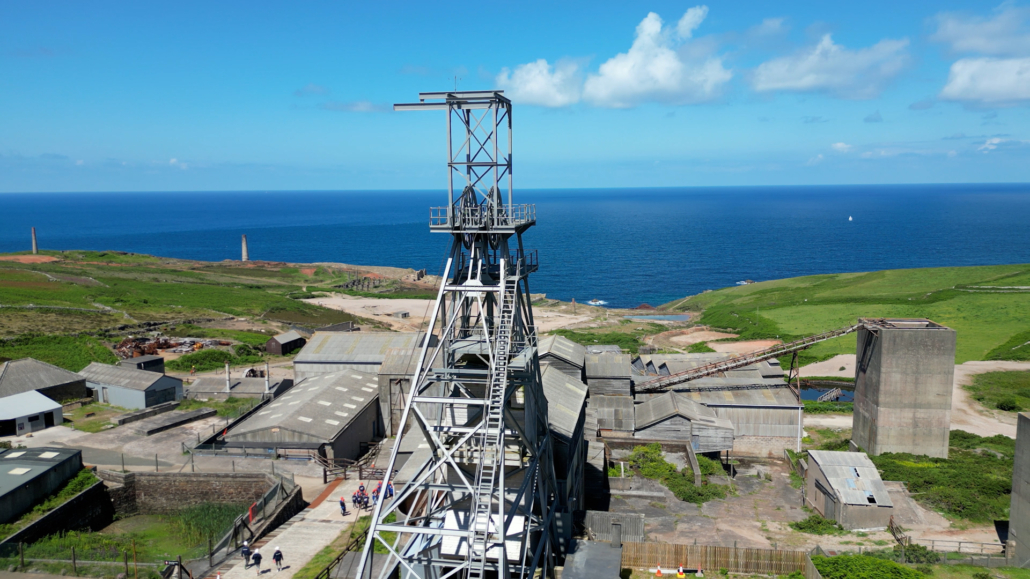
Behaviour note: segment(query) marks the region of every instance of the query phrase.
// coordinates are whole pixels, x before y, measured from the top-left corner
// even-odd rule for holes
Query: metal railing
[[[512,227],[536,222],[535,205],[531,204],[498,205],[497,218],[494,222],[491,206],[487,205],[470,205],[450,207],[446,206],[430,207],[430,228],[469,229],[480,229],[488,226],[501,227]]]

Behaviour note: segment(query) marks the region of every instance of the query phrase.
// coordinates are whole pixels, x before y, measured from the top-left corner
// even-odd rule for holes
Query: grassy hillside
[[[1023,359],[1030,354],[1025,344],[1030,340],[1030,289],[1018,289],[1018,286],[1030,286],[1030,264],[1015,265],[916,269],[811,276],[764,282],[703,293],[662,305],[664,310],[702,312],[700,323],[732,330],[744,339],[777,338],[787,340],[853,324],[858,317],[925,317],[958,330],[956,363],[986,359]],[[804,353],[804,363],[826,359],[839,353],[855,353],[854,335],[821,343]]]
[[[367,275],[362,269],[334,264],[304,265],[256,262],[196,262],[117,252],[69,251],[40,253],[56,260],[44,263],[24,263],[0,260],[0,358],[35,357],[76,371],[91,361],[112,361],[114,356],[98,340],[80,335],[89,332],[116,342],[127,332],[117,330],[118,326],[155,322],[190,320],[218,320],[231,317],[248,319],[251,331],[182,325],[168,335],[223,337],[260,347],[270,334],[289,324],[316,327],[350,320],[378,328],[378,323],[298,300],[317,296],[319,291],[349,292],[339,286]],[[372,290],[387,295],[409,295],[426,291],[423,286],[402,281],[403,269],[373,275],[381,284]]]

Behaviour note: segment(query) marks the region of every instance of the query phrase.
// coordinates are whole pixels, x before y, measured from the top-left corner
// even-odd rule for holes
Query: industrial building
[[[767,457],[780,457],[784,448],[799,449],[802,434],[803,406],[798,395],[783,379],[784,372],[775,358],[739,368],[677,384],[669,388],[689,400],[703,405],[715,412],[717,418],[729,420],[734,430],[733,452],[737,455]],[[721,353],[642,355],[633,360],[634,381],[641,384],[658,376],[673,374],[730,358],[729,354]],[[635,398],[639,404],[665,394],[657,393],[638,393]]]
[[[674,441],[689,443],[695,452],[703,453],[733,450],[734,427],[730,420],[718,417],[715,411],[697,402],[690,400],[686,395],[673,392],[667,392],[635,406],[635,438],[651,441],[669,442]]]
[[[294,386],[294,380],[287,378],[270,377],[266,375],[266,377],[231,377],[227,380],[223,377],[206,377],[198,378],[187,387],[185,393],[185,398],[207,400],[223,400],[229,398],[262,398],[267,395],[274,398],[279,396]]]
[[[377,372],[389,351],[396,348],[411,351],[422,344],[423,333],[375,332],[316,332],[296,356],[294,360],[295,380],[351,369],[373,373]],[[430,344],[435,344],[436,337],[432,336]]]
[[[62,405],[35,391],[29,391],[3,398],[3,403],[0,407],[0,437],[22,435],[45,429],[63,423]]]
[[[306,343],[305,337],[295,330],[292,330],[287,332],[279,334],[269,339],[265,345],[266,352],[276,355],[288,355],[303,348]]]
[[[538,345],[539,361],[542,367],[551,366],[581,382],[584,378],[586,349],[585,347],[562,336],[552,335],[541,338]]]
[[[160,373],[165,373],[164,357],[156,355],[144,355],[119,361],[120,366]]]
[[[805,502],[825,518],[835,520],[848,530],[863,530],[886,528],[893,513],[893,504],[875,466],[865,453],[810,450],[805,478]]]
[[[84,398],[90,396],[84,377],[80,375],[47,363],[30,358],[24,358],[0,363],[0,398],[31,391],[36,391],[58,402]]]
[[[92,390],[96,401],[130,409],[143,409],[167,402],[181,400],[183,396],[183,380],[159,373],[116,365],[110,365],[94,362],[79,372],[86,380],[87,387]]]
[[[856,446],[874,456],[884,453],[908,453],[943,458],[948,456],[956,341],[956,331],[926,319],[860,319],[857,337],[857,357],[852,440]]]
[[[379,397],[380,410],[384,420],[387,436],[395,436],[400,425],[402,412],[406,403],[406,398],[410,390],[410,384],[417,367],[419,355],[417,351],[396,348],[388,350],[378,371]]]
[[[617,396],[595,395],[590,397],[589,406],[596,415],[597,429],[601,437],[632,438],[635,431],[635,412],[633,399],[628,396]]]
[[[587,388],[579,379],[569,376],[554,366],[544,368],[542,375],[542,386],[548,409],[548,423],[554,448],[555,475],[558,480],[560,505],[563,511],[569,513],[584,509],[584,471],[586,452],[586,446],[584,440],[584,431]]]
[[[1009,540],[1014,542],[1015,567],[1024,568],[1030,565],[1030,413],[1019,413],[1017,420],[1017,430],[1010,504],[1009,527]]]
[[[632,371],[630,355],[626,354],[610,352],[599,353],[599,354],[587,352],[585,356],[585,376],[591,397],[595,395],[614,396],[632,396],[631,383]]]
[[[0,524],[8,523],[32,508],[37,502],[51,494],[58,488],[83,469],[81,450],[66,448],[38,447],[29,449],[9,449],[0,451],[0,462],[5,466],[0,471]]]
[[[272,453],[280,453],[284,450],[308,450],[329,458],[357,459],[365,451],[371,442],[383,436],[384,430],[378,407],[378,385],[374,374],[349,369],[333,373],[319,375],[299,380],[295,386],[231,429],[224,438],[227,446],[265,449]]]

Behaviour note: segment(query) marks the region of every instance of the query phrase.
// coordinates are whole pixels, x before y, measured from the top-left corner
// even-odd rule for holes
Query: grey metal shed
[[[0,363],[0,398],[30,391],[36,391],[58,402],[86,397],[90,395],[84,378],[80,375],[48,363],[30,358],[24,358]]]
[[[584,440],[584,431],[587,388],[581,381],[564,373],[556,367],[546,367],[542,374],[542,386],[548,409],[548,423],[552,436],[554,451],[555,474],[559,482],[560,498],[562,507],[569,511],[584,509],[586,446]]]
[[[368,444],[384,433],[378,405],[378,386],[375,375],[349,369],[303,379],[287,392],[231,429],[225,437],[227,444],[272,449],[294,449],[323,450],[328,457],[357,459]]]
[[[892,501],[876,467],[865,453],[810,450],[806,478],[806,503],[826,518],[837,521],[847,530],[862,530],[881,529],[887,526],[893,511]]]
[[[668,392],[635,406],[635,437],[652,441],[668,441],[690,443],[694,451],[702,453],[733,450],[734,428],[730,420],[718,417],[715,411],[680,394]]]
[[[278,355],[288,355],[304,347],[306,340],[297,330],[292,330],[272,337],[266,343],[265,348],[268,353]]]
[[[31,433],[63,423],[62,405],[35,391],[29,391],[9,396],[4,398],[0,408],[0,436],[13,436]]]
[[[588,352],[585,356],[585,375],[591,396],[598,395],[614,395],[631,396],[631,389],[632,368],[630,356],[626,354],[608,352],[599,354],[593,354]]]
[[[635,415],[633,399],[627,396],[611,396],[599,395],[590,397],[589,406],[596,411],[598,429],[603,436],[611,436],[632,437],[635,430]]]
[[[425,333],[405,332],[316,332],[294,359],[295,380],[350,369],[376,373],[389,351],[396,348],[411,350],[420,347]],[[435,344],[436,339],[434,335],[430,341]]]
[[[181,379],[154,372],[104,364],[94,362],[79,372],[86,380],[87,386],[93,390],[96,401],[130,409],[142,409],[166,402],[181,400],[183,395],[183,383]]]
[[[540,364],[554,367],[562,372],[579,380],[583,381],[586,350],[585,347],[562,336],[553,335],[540,338],[538,348]]]

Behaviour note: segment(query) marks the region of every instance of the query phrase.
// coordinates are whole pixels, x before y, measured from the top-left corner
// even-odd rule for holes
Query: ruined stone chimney
[[[242,259],[241,261],[245,262],[249,261],[249,255],[247,241],[247,237],[244,233],[242,236]]]
[[[31,227],[32,243],[32,254],[34,255],[38,254],[38,247],[37,242],[36,231],[35,227]]]
[[[227,360],[225,363],[225,369],[226,389],[226,393],[231,393],[230,369],[230,365]]]

